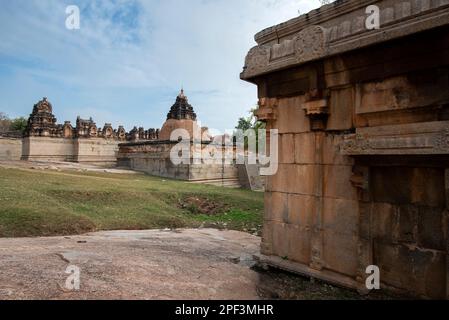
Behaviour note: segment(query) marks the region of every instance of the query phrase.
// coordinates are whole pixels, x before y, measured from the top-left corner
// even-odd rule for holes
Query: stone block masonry
[[[248,52],[241,78],[257,85],[259,101],[258,118],[267,123],[267,128],[279,129],[279,169],[276,175],[268,177],[265,199],[265,211],[261,262],[366,292],[366,268],[371,265],[380,266],[381,287],[422,297],[442,299],[449,297],[449,202],[448,173],[449,151],[449,1],[377,1],[381,16],[381,28],[377,31],[364,29],[365,10],[371,1],[346,0],[335,2],[297,18],[262,31],[256,35],[257,46]]]
[[[0,135],[0,161],[16,161],[21,159],[22,151],[22,139],[18,138],[14,138],[2,137]]]
[[[69,121],[65,121],[63,125],[58,123],[53,114],[53,107],[46,97],[44,98],[33,106],[33,110],[29,117],[27,126],[23,140],[21,144],[21,157],[14,157],[14,160],[39,161],[57,161],[78,162],[104,166],[115,166],[117,163],[117,156],[119,148],[119,143],[127,141],[157,140],[159,136],[159,130],[153,129],[145,130],[141,128],[134,127],[129,133],[121,126],[116,130],[112,128],[111,124],[107,124],[102,128],[98,128],[92,118],[86,120],[78,117],[76,121],[76,126],[74,129]],[[6,154],[0,147],[0,157],[6,158]]]

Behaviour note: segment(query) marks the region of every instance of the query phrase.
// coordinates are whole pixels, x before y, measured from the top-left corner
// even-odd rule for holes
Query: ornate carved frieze
[[[76,127],[73,128],[70,121],[65,121],[63,125],[55,123],[58,122],[52,113],[53,107],[46,97],[34,105],[33,111],[28,120],[27,127],[25,133],[25,137],[36,136],[45,137],[70,139],[75,138],[93,138],[116,139],[121,141],[132,140],[159,140],[159,129],[154,129],[144,130],[144,128],[137,129],[137,127],[128,134],[122,125],[115,131],[110,123],[106,123],[104,128],[98,128],[92,118],[86,119],[77,118]]]
[[[341,153],[347,155],[398,155],[429,154],[449,154],[449,121],[440,121],[438,122],[432,122],[385,126],[357,129],[357,133],[346,136],[341,146]]]
[[[252,48],[247,55],[243,75],[247,77],[258,75],[276,69],[280,66],[287,64],[297,64],[316,59],[321,57],[325,54],[326,48],[326,29],[319,26],[311,26],[299,32],[293,39],[284,41],[282,43],[271,46],[262,45]]]
[[[380,10],[380,29],[367,30],[365,23],[368,16],[366,9],[372,2],[349,0],[338,4],[333,4],[323,10],[317,10],[280,25],[269,28],[256,35],[258,45],[250,50],[247,56],[241,78],[247,80],[268,73],[326,57],[357,49],[408,35],[420,31],[427,30],[449,24],[449,0],[407,0],[401,1],[383,0],[376,3]]]

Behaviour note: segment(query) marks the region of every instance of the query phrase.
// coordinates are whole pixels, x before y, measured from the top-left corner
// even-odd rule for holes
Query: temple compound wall
[[[210,143],[192,142],[187,142],[187,148],[190,149],[188,156],[181,158],[182,164],[174,164],[171,159],[171,151],[179,142],[167,140],[168,141],[156,141],[129,143],[120,145],[120,149],[118,157],[118,162],[119,166],[123,166],[152,175],[181,180],[192,181],[217,180],[238,180],[238,168],[234,163],[228,164],[223,160],[208,164],[200,162],[196,163],[194,159],[195,152],[220,152],[225,153],[225,147],[221,145],[211,145]]]
[[[267,264],[360,290],[366,291],[367,266],[374,265],[380,268],[381,287],[429,298],[449,299],[449,1],[439,0],[380,1],[348,0],[333,3],[277,26],[266,29],[256,35],[257,46],[249,51],[241,78],[258,86],[259,104],[258,117],[267,123],[267,128],[279,129],[279,169],[276,175],[269,177],[267,184],[261,261]],[[380,29],[369,30],[365,28],[366,8],[373,3],[380,8]]]
[[[197,121],[197,116],[182,89],[169,112],[160,132],[160,140],[152,141],[127,142],[119,145],[118,165],[123,166],[152,175],[188,181],[216,181],[225,184],[232,183],[239,186],[239,172],[235,161],[229,162],[225,161],[226,151],[224,144],[213,142],[206,127],[200,128]],[[223,155],[216,161],[201,161],[208,157],[204,153]],[[172,151],[178,147],[186,152],[175,153],[175,157],[182,164],[177,164],[172,161]],[[179,137],[176,133],[178,129],[184,132],[184,145],[179,145]],[[198,134],[200,139],[194,139]]]
[[[16,137],[0,136],[0,161],[17,161],[21,159],[22,151],[22,140],[20,137]]]
[[[121,126],[116,130],[112,128],[111,124],[107,124],[102,128],[98,128],[92,118],[86,120],[78,117],[76,123],[76,127],[72,127],[71,122],[67,121],[63,124],[56,124],[56,119],[52,112],[53,108],[50,102],[45,98],[33,107],[33,111],[29,118],[26,131],[23,140],[21,154],[21,159],[29,161],[61,161],[87,163],[96,165],[113,166],[117,165],[117,157],[120,143],[128,141],[157,140],[159,135],[159,130],[152,129],[146,130],[134,127],[129,133]]]

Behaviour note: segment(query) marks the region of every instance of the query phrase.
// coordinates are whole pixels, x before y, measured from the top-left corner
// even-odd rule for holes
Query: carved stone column
[[[359,204],[359,225],[358,252],[357,251],[358,259],[358,265],[356,277],[356,281],[358,282],[358,291],[362,294],[366,294],[369,292],[365,284],[367,276],[366,269],[369,265],[373,265],[373,252],[372,223],[372,211],[373,207],[371,201],[369,192],[370,168],[365,166],[354,166],[353,171],[353,175],[351,178],[352,185],[357,189]]]
[[[311,259],[310,268],[317,270],[322,270],[325,264],[323,260],[324,234],[323,226],[324,214],[323,210],[324,204],[324,166],[322,165],[323,161],[323,148],[325,133],[323,132],[315,132],[315,171],[314,192],[316,196],[315,199],[315,211],[313,217],[313,224],[311,240]]]
[[[315,210],[313,218],[313,226],[311,240],[311,259],[310,268],[317,270],[322,270],[325,265],[323,260],[324,238],[323,222],[324,218],[324,184],[325,182],[323,160],[324,152],[323,148],[325,136],[325,132],[329,109],[328,108],[328,101],[324,96],[323,92],[312,88],[306,96],[306,102],[303,103],[302,107],[305,111],[306,115],[310,118],[311,132],[315,131],[315,158],[314,156],[315,172],[314,190],[315,198]]]

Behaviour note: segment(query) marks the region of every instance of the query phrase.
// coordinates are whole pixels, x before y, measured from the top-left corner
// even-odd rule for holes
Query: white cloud
[[[30,109],[35,99],[54,92],[68,91],[71,95],[66,99],[61,95],[54,93],[61,105],[55,105],[55,111],[59,117],[73,114],[73,110],[81,109],[87,105],[96,121],[118,121],[129,127],[144,114],[149,118],[147,125],[161,126],[165,115],[173,101],[168,103],[166,93],[175,92],[182,84],[204,125],[220,129],[232,128],[240,117],[256,103],[256,87],[238,80],[246,53],[254,44],[254,34],[266,27],[282,22],[298,15],[298,10],[304,13],[319,5],[319,1],[301,0],[168,0],[160,1],[136,0],[72,1],[81,7],[81,28],[78,32],[65,29],[65,6],[71,4],[64,1],[40,0],[28,1],[22,0],[4,4],[0,16],[0,81],[7,81],[3,68],[10,68],[16,80],[26,78],[29,90],[28,105],[15,106],[14,95],[22,94],[19,81],[13,81],[0,92],[7,98],[9,107],[19,110]],[[128,95],[133,105],[122,106]],[[43,88],[51,93],[43,92],[36,97],[37,91]],[[140,98],[130,97],[138,90]],[[112,114],[114,119],[104,119]],[[61,109],[70,108],[69,113]],[[101,99],[95,92],[101,92]]]

